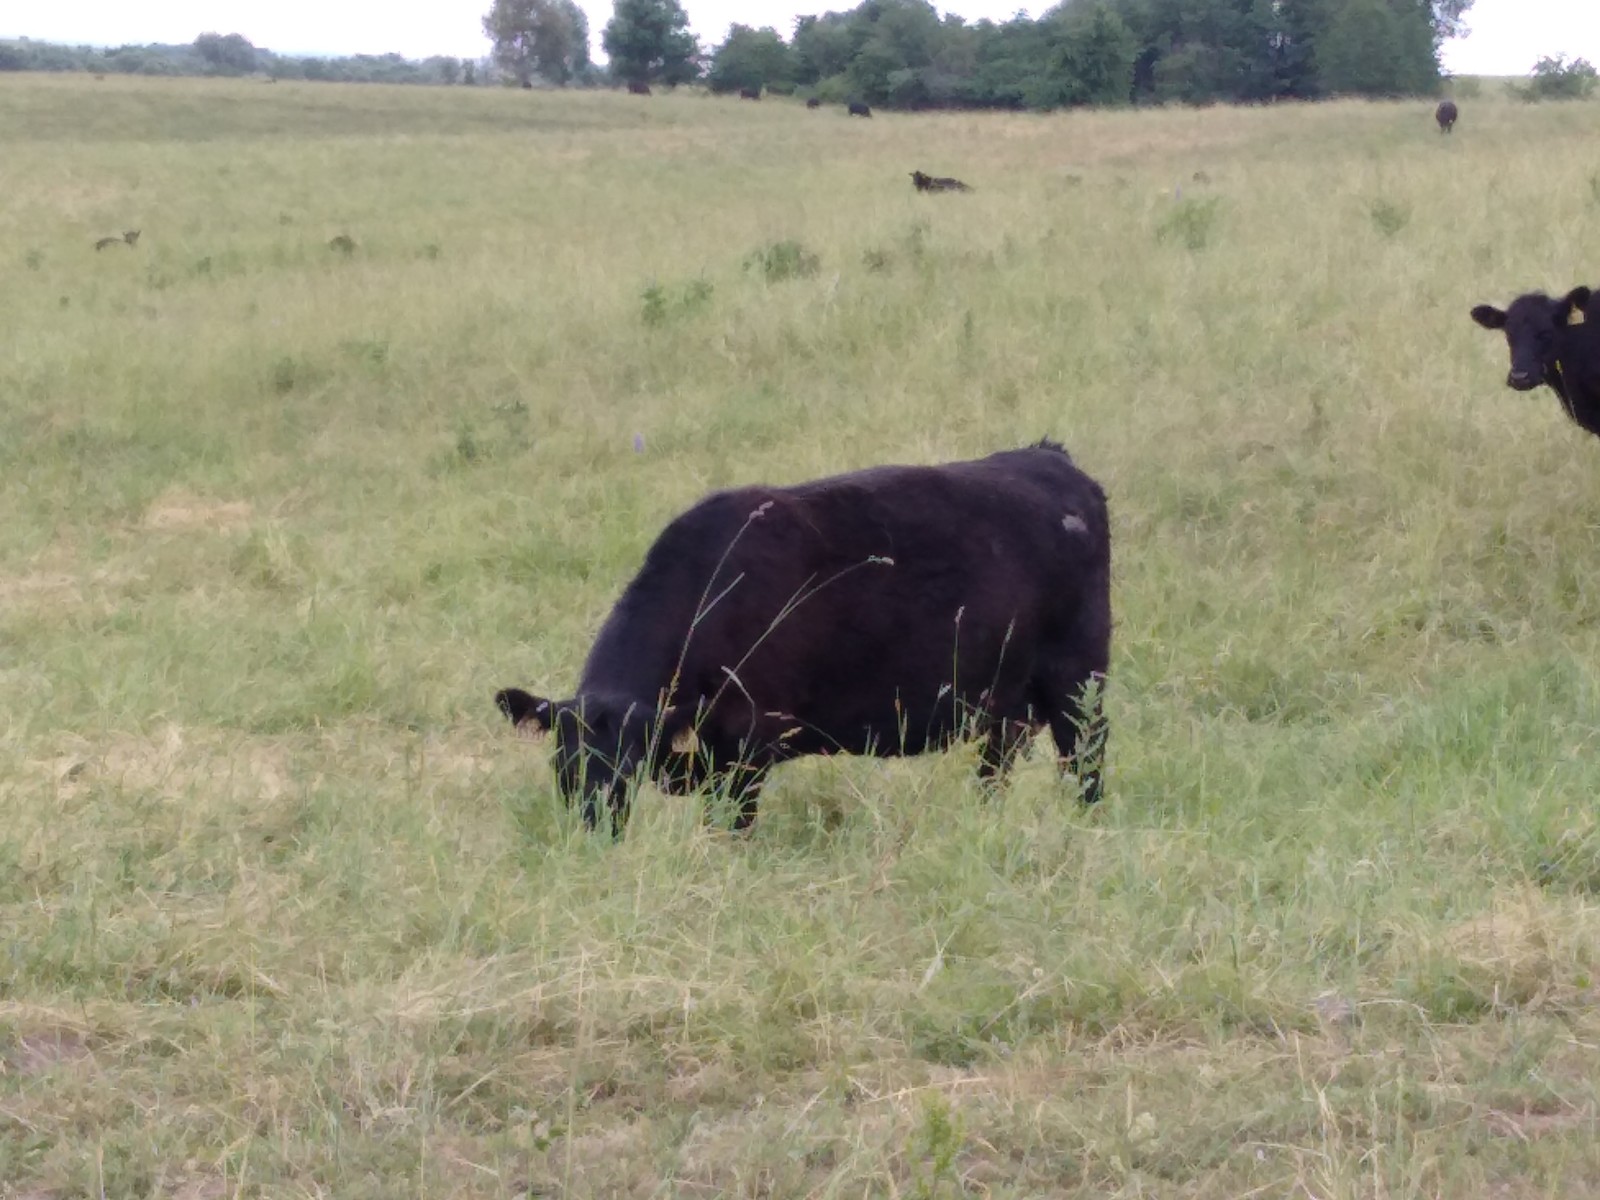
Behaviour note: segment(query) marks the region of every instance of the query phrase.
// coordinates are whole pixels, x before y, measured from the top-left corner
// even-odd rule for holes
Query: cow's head
[[[515,687],[496,693],[495,704],[519,730],[536,736],[554,733],[554,766],[559,790],[568,805],[579,799],[586,828],[594,829],[602,801],[612,814],[613,834],[619,833],[626,816],[630,785],[637,774],[653,775],[669,754],[693,751],[691,714],[668,708],[664,714],[650,703],[593,695],[557,700],[536,696]]]
[[[1558,352],[1557,333],[1583,312],[1591,297],[1590,289],[1578,286],[1562,298],[1552,298],[1542,293],[1531,293],[1518,297],[1505,311],[1489,305],[1480,305],[1472,309],[1471,317],[1484,328],[1504,331],[1511,353],[1511,366],[1507,379],[1508,386],[1520,391],[1532,390],[1542,384],[1556,365]]]

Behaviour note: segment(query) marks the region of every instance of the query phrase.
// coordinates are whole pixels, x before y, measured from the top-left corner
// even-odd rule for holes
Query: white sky
[[[57,0],[0,0],[0,36],[25,36],[48,41],[113,45],[129,42],[189,42],[200,32],[241,33],[259,47],[286,53],[398,53],[414,59],[438,53],[477,58],[489,50],[479,22],[490,0],[426,0],[422,3],[387,0]],[[1564,53],[1600,64],[1600,0],[1476,0],[1470,16],[1471,37],[1447,44],[1444,55],[1446,69],[1467,74],[1525,74],[1540,55]],[[787,36],[797,14],[852,8],[855,0],[683,0],[695,32],[709,45],[721,41],[730,22],[775,26]],[[969,18],[1006,19],[1022,6],[1018,0],[933,0],[939,9]],[[600,32],[612,13],[609,0],[579,0],[589,16],[597,52]],[[1053,1],[1036,1],[1025,8],[1035,16]]]

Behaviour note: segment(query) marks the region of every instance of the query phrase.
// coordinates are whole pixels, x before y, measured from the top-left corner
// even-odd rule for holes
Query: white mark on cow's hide
[[[1079,516],[1073,513],[1067,513],[1062,520],[1063,528],[1070,533],[1085,533],[1088,529],[1087,523]]]

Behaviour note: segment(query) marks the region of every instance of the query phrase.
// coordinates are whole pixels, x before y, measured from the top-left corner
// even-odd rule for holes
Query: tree
[[[857,47],[847,72],[856,93],[870,103],[890,103],[902,107],[917,107],[927,98],[921,72],[931,64],[944,32],[937,12],[927,0],[866,0],[853,14],[852,36]]]
[[[758,30],[736,23],[731,27],[728,38],[714,53],[707,78],[711,91],[723,93],[775,85],[782,88],[795,82],[795,64],[793,52],[776,31],[769,27]]]
[[[610,59],[612,72],[617,78],[630,82],[661,82],[670,85],[690,82],[697,76],[699,48],[688,28],[688,17],[679,0],[617,0],[613,16],[603,34],[603,46]]]
[[[1062,79],[1065,103],[1075,105],[1124,105],[1130,102],[1138,47],[1134,36],[1114,10],[1107,3],[1096,3],[1091,6],[1075,5],[1068,9],[1058,53],[1057,69]]]
[[[494,0],[492,8],[483,18],[483,29],[493,44],[493,57],[501,68],[525,85],[536,74],[558,85],[566,84],[589,64],[587,17],[573,0]]]
[[[1431,0],[1431,23],[1436,47],[1447,39],[1466,36],[1465,15],[1472,7],[1473,0]]]
[[[1003,25],[981,20],[974,28],[975,62],[966,90],[968,102],[978,107],[1012,109],[1027,107],[1050,107],[1061,102],[1059,95],[1051,93],[1049,82],[1052,58],[1056,51],[1051,41],[1052,28],[1043,21],[1034,22],[1022,14]]]
[[[1525,101],[1555,99],[1586,99],[1594,92],[1600,72],[1583,57],[1568,62],[1563,54],[1553,57],[1542,57],[1533,68],[1528,84],[1514,90]]]
[[[1298,99],[1316,99],[1325,92],[1318,75],[1317,44],[1328,23],[1327,0],[1280,0],[1277,9],[1280,40],[1278,58],[1278,71],[1282,95]]]
[[[1345,0],[1333,9],[1327,26],[1317,43],[1316,60],[1320,84],[1325,91],[1337,94],[1392,95],[1426,93],[1438,85],[1438,68],[1429,6],[1404,0]]]
[[[240,34],[221,35],[208,31],[198,36],[194,43],[195,50],[215,73],[234,75],[248,74],[256,70],[256,48]]]
[[[793,42],[797,82],[807,85],[842,74],[847,70],[854,52],[848,17],[837,13],[829,13],[821,17],[804,16],[797,18]]]

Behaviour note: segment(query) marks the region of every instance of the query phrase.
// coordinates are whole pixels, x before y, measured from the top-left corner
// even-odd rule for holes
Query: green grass
[[[1447,140],[1424,102],[1101,114],[878,116],[701,97],[0,77],[0,668],[0,1197],[1049,1196],[1600,1197],[1600,522],[1600,448],[1547,395],[1508,392],[1504,344],[1470,324],[1471,304],[1597,281],[1592,132],[1566,107],[1471,101]],[[750,837],[707,831],[695,800],[644,795],[621,845],[586,836],[553,796],[543,752],[509,736],[490,700],[504,683],[569,689],[597,625],[664,521],[710,487],[978,455],[1048,435],[1064,440],[1113,501],[1116,627],[1108,800],[1087,814],[1065,799],[1042,752],[985,806],[966,751],[905,762],[812,762],[778,772]],[[915,195],[911,168],[968,179],[972,196]],[[91,245],[140,227],[138,247]]]

